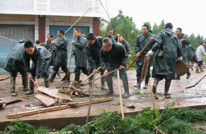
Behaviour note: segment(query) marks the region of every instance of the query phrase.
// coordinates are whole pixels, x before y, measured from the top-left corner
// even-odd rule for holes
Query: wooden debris
[[[44,94],[36,94],[34,97],[43,104],[48,107],[55,104],[57,101],[56,99],[55,101],[55,99],[48,96]]]
[[[84,101],[82,102],[77,102],[76,104],[72,103],[67,103],[67,105],[56,106],[47,108],[45,108],[34,110],[27,111],[10,114],[9,113],[6,117],[9,119],[19,118],[21,117],[37,114],[42,113],[55,111],[69,108],[72,108],[72,106],[69,106],[72,104],[77,107],[79,106],[88,105],[89,103],[89,101]],[[103,98],[92,100],[92,104],[101,103],[109,101],[112,101],[113,99],[113,97],[109,97],[111,98]]]
[[[23,101],[20,99],[15,99],[15,100],[7,102],[6,101],[6,105],[9,105],[15,103]]]
[[[3,81],[9,79],[11,77],[8,77],[4,78],[0,78],[0,81]]]
[[[2,100],[0,98],[0,107],[1,109],[5,109],[6,105],[6,103]]]
[[[18,97],[20,99],[22,99],[32,97],[37,94],[35,92],[34,94],[26,95]]]
[[[13,93],[10,95],[14,96],[17,96],[17,93]]]
[[[38,87],[37,90],[38,91],[47,95],[54,98],[59,98],[61,97],[57,96],[57,94],[59,90],[57,89],[50,89],[43,87]]]

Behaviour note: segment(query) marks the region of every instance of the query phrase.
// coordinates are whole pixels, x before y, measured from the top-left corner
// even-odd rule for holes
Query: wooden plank
[[[59,94],[61,93],[57,94],[60,98],[61,100],[70,101],[74,101],[72,99],[69,95],[65,94]]]
[[[56,98],[60,98],[58,95],[57,97],[58,89],[51,89],[43,87],[38,87],[37,90],[42,93],[46,94],[51,97]]]
[[[68,104],[72,104],[70,103],[67,104],[69,105],[53,106],[54,107],[45,108],[34,110],[27,111],[14,113],[12,114],[8,114],[6,117],[9,119],[19,118],[21,117],[37,114],[42,113],[55,111],[69,108],[71,108],[73,107]],[[101,103],[109,101],[112,101],[113,99],[113,97],[108,97],[110,98],[104,98],[96,99],[92,100],[92,104]],[[89,103],[89,101],[85,101],[81,102],[77,102],[75,105],[76,107],[86,105],[90,104]]]
[[[37,94],[33,97],[35,98],[43,104],[48,107],[56,103],[55,99],[43,94]]]

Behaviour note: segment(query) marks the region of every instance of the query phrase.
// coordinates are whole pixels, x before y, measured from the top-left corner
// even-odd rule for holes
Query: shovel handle
[[[85,84],[83,83],[90,78],[90,77],[94,75],[94,72],[88,76],[85,80],[81,82],[81,84]],[[100,70],[101,68],[100,66],[96,71]]]

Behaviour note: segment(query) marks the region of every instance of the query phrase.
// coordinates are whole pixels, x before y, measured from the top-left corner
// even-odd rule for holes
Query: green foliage
[[[63,89],[65,90],[60,90],[59,93],[64,94],[66,94],[67,90],[68,89]]]
[[[104,111],[96,117],[90,122],[82,127],[78,125],[72,124],[69,125],[54,134],[155,134],[156,132],[154,125],[156,125],[159,129],[168,134],[204,134],[204,132],[195,129],[192,123],[199,122],[206,122],[206,109],[196,110],[198,109],[181,108],[177,110],[174,108],[175,102],[167,106],[165,110],[160,114],[158,109],[155,108],[153,109],[149,107],[143,109],[134,117],[125,117],[125,119],[122,119],[117,112],[108,112]],[[0,132],[0,134],[48,134],[50,130],[41,127],[37,130],[34,126],[30,125],[23,121],[18,120],[14,120],[3,132]]]
[[[70,134],[67,132],[72,132],[72,134],[84,134],[84,131],[79,125],[71,124],[67,126],[59,131],[60,132],[54,133],[57,134]]]

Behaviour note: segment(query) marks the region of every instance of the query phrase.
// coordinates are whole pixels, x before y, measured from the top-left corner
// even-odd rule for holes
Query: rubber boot
[[[57,72],[55,71],[53,71],[49,80],[52,84],[54,80],[54,79],[56,76]]]
[[[101,78],[101,90],[107,90],[105,87],[105,78]]]
[[[113,82],[111,81],[107,81],[107,82],[109,89],[110,90],[106,93],[106,97],[107,96],[113,95],[114,91],[113,90]],[[108,76],[107,75],[107,77],[108,77]]]
[[[191,74],[188,70],[186,79],[189,79],[191,75]]]
[[[148,89],[148,85],[149,79],[151,77],[146,77],[145,80],[145,84],[143,88],[144,89]]]
[[[167,92],[169,92],[169,90],[171,83],[172,80],[170,79],[171,80],[166,80],[165,83],[165,91],[164,96],[168,96],[171,95]]]
[[[25,93],[25,95],[29,95],[34,93],[34,84],[32,80],[29,80],[29,88],[30,88],[28,92]]]
[[[197,66],[196,69],[196,73],[200,73],[199,70],[199,66]]]
[[[134,86],[137,87],[139,90],[141,86],[140,83],[140,76],[137,76],[137,84]]]
[[[80,76],[75,76],[75,81],[78,82],[79,82],[80,78]]]
[[[157,78],[154,79],[153,89],[152,90],[154,95],[154,99],[158,99],[157,95],[156,94],[157,90],[157,86],[160,80]]]
[[[12,77],[11,75],[10,80],[10,93],[15,93],[15,83],[16,77]]]
[[[128,81],[126,80],[121,81],[123,82],[123,87],[124,85],[125,93],[121,96],[124,98],[128,98],[130,96],[129,92]]]
[[[204,72],[203,67],[203,65],[200,66],[200,71],[203,72]]]
[[[28,85],[28,78],[26,77],[22,77],[23,92],[24,91],[28,91],[29,90]]]
[[[45,87],[48,88],[49,88],[49,78],[44,78]]]

